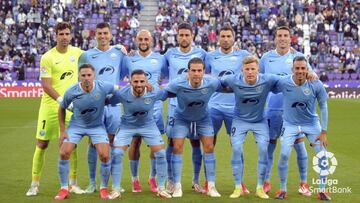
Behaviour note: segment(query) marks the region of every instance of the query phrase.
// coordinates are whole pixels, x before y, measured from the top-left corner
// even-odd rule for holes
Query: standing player
[[[187,76],[181,76],[170,82],[166,89],[168,92],[176,95],[178,104],[175,110],[173,124],[171,131],[171,134],[173,142],[173,150],[171,160],[173,175],[173,179],[175,184],[174,188],[173,197],[182,197],[181,177],[182,169],[182,160],[183,146],[186,136],[199,138],[203,145],[204,153],[204,163],[206,172],[205,175],[208,182],[208,190],[207,195],[214,197],[219,197],[221,196],[216,189],[215,184],[216,165],[214,153],[214,147],[213,140],[214,132],[210,116],[208,110],[208,103],[212,94],[216,91],[223,90],[219,80],[210,76],[203,77],[205,73],[205,65],[202,59],[198,58],[192,58],[188,64],[188,71]]]
[[[178,77],[187,73],[188,69],[188,62],[193,58],[197,57],[203,60],[205,59],[206,53],[203,49],[192,47],[193,37],[192,28],[190,24],[186,23],[181,23],[178,27],[178,32],[177,39],[179,47],[169,49],[165,55],[168,65],[168,70],[167,70],[170,82]],[[173,179],[172,174],[173,174],[171,164],[171,154],[173,150],[172,137],[171,133],[172,131],[171,129],[174,124],[174,114],[176,107],[178,103],[176,98],[170,98],[168,105],[168,110],[166,130],[169,138],[166,153],[168,165],[168,191],[172,192],[174,189]],[[199,184],[199,176],[201,168],[202,161],[202,157],[199,139],[190,139],[192,147],[192,159],[194,172],[193,175],[193,181],[192,186],[194,191],[203,193],[204,192],[203,188]]]
[[[286,198],[287,194],[286,186],[287,182],[288,166],[288,159],[289,159],[292,147],[296,139],[303,138],[305,134],[316,153],[322,152],[326,152],[327,140],[327,125],[328,121],[327,94],[322,82],[318,80],[311,82],[306,80],[309,69],[308,70],[307,61],[304,56],[294,57],[293,68],[293,74],[287,77],[279,82],[279,87],[284,96],[283,134],[282,137],[278,167],[278,172],[280,179],[280,189],[276,194],[276,199],[282,199]],[[320,187],[321,190],[318,194],[318,198],[322,200],[331,200],[330,196],[325,191],[325,184],[321,184]],[[321,115],[321,126],[316,110],[316,101],[318,102]],[[326,177],[320,175],[321,182],[326,183]]]
[[[122,74],[126,75],[130,75],[135,70],[143,70],[146,74],[148,80],[151,85],[158,88],[162,71],[166,65],[165,57],[157,53],[152,52],[151,48],[153,41],[151,34],[148,30],[140,30],[137,35],[136,40],[138,48],[138,52],[133,56],[125,56],[122,66]],[[132,142],[129,151],[130,166],[132,175],[132,192],[141,192],[141,187],[138,175],[138,171],[140,154],[141,137],[135,135]],[[165,133],[164,132],[164,128],[162,108],[162,101],[157,101],[154,106],[154,117],[158,128],[161,134]],[[152,192],[157,192],[155,162],[155,158],[153,154],[150,154],[151,162],[150,173],[148,183]]]
[[[96,76],[97,80],[110,82],[113,84],[118,84],[120,80],[121,65],[124,55],[122,51],[117,48],[110,46],[112,38],[111,28],[108,23],[103,22],[98,24],[97,23],[95,35],[97,42],[97,47],[89,50],[83,53],[80,58],[79,63],[80,67],[83,64],[91,64],[95,68]],[[116,131],[120,125],[121,109],[119,106],[113,105],[107,105],[105,108],[105,117],[104,122],[111,144]],[[96,189],[96,179],[97,151],[94,145],[90,144],[88,148],[88,161],[90,181],[89,185],[85,191],[87,193],[93,193]]]
[[[39,183],[45,159],[45,152],[50,141],[59,137],[59,128],[57,116],[57,111],[58,105],[63,100],[62,96],[67,89],[78,80],[78,59],[83,51],[78,48],[70,46],[71,38],[71,25],[65,21],[57,24],[55,28],[56,36],[56,46],[45,53],[42,57],[40,63],[40,76],[44,92],[41,102],[39,113],[36,137],[37,141],[32,166],[32,182],[30,188],[26,194],[28,196],[35,196],[38,192]],[[79,194],[84,192],[76,185],[77,165],[77,154],[75,149],[71,155],[70,178],[70,191]],[[70,112],[66,120],[67,123],[70,118]]]
[[[206,72],[220,79],[226,76],[235,74],[241,71],[242,63],[244,57],[250,54],[248,51],[244,50],[235,51],[233,48],[234,42],[234,31],[230,25],[225,25],[220,29],[219,38],[219,42],[220,48],[215,51],[208,54],[206,58]],[[213,94],[213,95],[209,103],[209,109],[210,114],[214,127],[214,146],[216,142],[217,135],[221,127],[223,122],[224,122],[226,129],[227,134],[230,135],[230,131],[234,115],[234,111],[235,99],[234,94],[219,93],[217,92]],[[244,183],[242,183],[242,191],[246,194],[251,193],[247,189]],[[205,182],[205,190],[207,190],[207,185]]]
[[[165,189],[166,174],[167,170],[167,165],[163,139],[154,119],[154,106],[157,100],[165,100],[167,95],[157,87],[155,86],[153,92],[148,92],[146,87],[147,81],[145,73],[143,70],[133,70],[131,74],[131,85],[124,88],[111,98],[112,103],[122,102],[124,109],[124,114],[122,117],[120,128],[115,137],[114,142],[114,148],[112,152],[112,156],[113,160],[112,165],[113,190],[110,196],[110,199],[114,199],[121,196],[120,191],[119,192],[122,173],[122,160],[125,152],[135,135],[139,135],[145,139],[145,141],[149,146],[155,158],[155,165],[158,178],[158,196],[162,198],[171,198],[171,196]]]
[[[297,56],[303,56],[302,53],[291,50],[291,43],[290,28],[283,26],[276,28],[276,34],[275,39],[276,49],[265,53],[260,61],[260,73],[270,73],[280,75],[287,75],[291,74],[293,59]],[[273,156],[276,145],[277,138],[280,136],[282,126],[283,104],[283,97],[282,93],[276,94],[269,93],[268,102],[265,114],[266,114],[268,121],[270,142],[268,148],[268,164],[266,173],[266,177],[264,185],[264,190],[266,193],[270,192],[270,176],[273,163]],[[296,140],[294,146],[297,153],[297,161],[301,180],[299,188],[299,193],[306,196],[310,195],[309,186],[305,184],[307,177],[307,152],[303,140]]]
[[[119,88],[111,83],[99,81],[95,81],[95,69],[89,64],[85,64],[79,67],[80,82],[74,85],[67,90],[64,95],[64,99],[60,104],[58,115],[61,135],[59,145],[60,143],[60,158],[58,162],[58,170],[61,184],[61,188],[55,198],[57,200],[63,200],[69,196],[68,186],[69,166],[69,155],[82,138],[83,136],[88,135],[98,152],[101,161],[100,168],[101,180],[100,193],[101,199],[108,199],[109,195],[107,187],[111,168],[111,162],[109,156],[109,141],[103,122],[103,115],[106,96],[113,93]],[[72,103],[73,107],[73,113],[68,128],[65,127],[65,118],[66,114],[65,109],[69,107]]]

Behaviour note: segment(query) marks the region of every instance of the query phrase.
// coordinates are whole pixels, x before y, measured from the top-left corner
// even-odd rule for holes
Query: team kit
[[[288,199],[287,186],[288,162],[292,148],[296,150],[298,171],[300,176],[298,192],[304,196],[312,196],[307,180],[308,162],[305,139],[309,141],[315,154],[326,150],[328,114],[327,102],[328,96],[322,83],[312,69],[303,54],[291,48],[291,29],[285,26],[277,27],[275,34],[275,49],[267,52],[259,59],[245,50],[234,49],[234,30],[228,24],[222,27],[218,35],[218,48],[210,53],[192,46],[193,34],[192,26],[187,23],[179,23],[177,37],[178,47],[169,48],[164,55],[152,51],[153,39],[149,30],[140,30],[136,36],[137,50],[128,53],[122,45],[110,45],[113,38],[110,25],[106,22],[97,24],[95,32],[97,47],[85,51],[70,45],[72,37],[72,26],[66,22],[61,22],[56,25],[56,46],[49,50],[40,59],[40,77],[44,91],[39,111],[36,138],[36,144],[32,167],[32,181],[26,196],[36,196],[39,192],[41,175],[47,147],[51,140],[59,141],[58,173],[61,187],[55,197],[56,201],[70,198],[70,193],[81,194],[99,192],[101,199],[117,199],[126,194],[121,184],[123,173],[123,158],[128,149],[132,181],[132,192],[142,192],[138,173],[140,153],[140,146],[143,140],[150,148],[150,173],[147,181],[152,192],[161,198],[179,198],[183,196],[181,181],[182,176],[184,143],[187,138],[191,143],[193,172],[192,187],[195,192],[205,194],[211,197],[222,197],[216,187],[216,161],[214,151],[218,134],[223,124],[230,141],[232,150],[231,165],[234,183],[234,189],[229,198],[239,198],[250,193],[243,180],[244,174],[244,152],[243,147],[248,131],[253,133],[258,149],[257,182],[255,196],[261,199],[269,199],[269,191],[275,186],[270,184],[270,176],[274,159],[274,150],[279,144],[278,171],[280,185],[274,198],[279,199]],[[87,188],[83,190],[77,185],[77,145],[84,136],[89,136],[89,141],[87,154],[89,181]],[[332,200],[324,185],[320,185],[321,189],[316,195],[321,200]],[[96,183],[97,160],[100,159],[100,183]],[[168,103],[166,121],[163,120],[163,103],[166,99]],[[202,164],[204,168],[205,184],[199,182]],[[127,85],[119,86],[120,81],[129,81]],[[316,112],[317,103],[320,110],[320,117]],[[165,85],[161,85],[164,79],[169,82]],[[167,134],[167,140],[163,140],[163,134]],[[107,183],[111,176],[112,186]],[[326,180],[326,176],[320,176],[321,180]]]

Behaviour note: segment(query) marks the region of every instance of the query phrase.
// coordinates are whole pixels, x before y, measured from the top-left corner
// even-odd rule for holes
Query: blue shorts
[[[88,135],[91,140],[91,141],[95,146],[95,144],[104,143],[109,143],[109,141],[107,133],[104,126],[100,126],[96,127],[88,128],[81,127],[69,126],[67,130],[68,138],[63,141],[66,142],[70,142],[76,144],[78,144],[81,139],[85,136]]]
[[[280,137],[282,128],[283,120],[282,118],[283,112],[282,110],[266,110],[266,112],[265,112],[268,123],[269,129],[269,134],[270,140],[275,140],[279,138]]]
[[[169,101],[168,108],[167,116],[166,129],[166,133],[169,138],[173,137],[171,135],[171,131],[173,130],[171,130],[174,125],[174,117],[176,106],[176,105],[169,104],[171,103]]]
[[[156,124],[161,134],[165,133],[165,130],[163,118],[162,106],[163,102],[161,101],[156,101],[154,105],[154,113],[153,115],[156,122]]]
[[[190,139],[199,139],[200,136],[214,136],[214,132],[212,122],[210,116],[207,116],[201,120],[193,122],[185,120],[184,119],[175,117],[174,122],[174,124],[171,130],[171,138],[183,138],[187,137]]]
[[[152,123],[148,125],[139,127],[139,126],[120,125],[120,127],[118,131],[115,136],[113,145],[116,146],[129,146],[132,141],[134,135],[142,137],[145,141],[147,145],[151,146],[164,144],[161,133],[160,132],[157,127],[155,122]]]
[[[121,106],[116,106],[107,105],[104,109],[104,122],[106,130],[108,134],[115,134],[118,129],[120,125],[121,119]]]
[[[294,125],[284,121],[283,126],[283,133],[280,139],[282,145],[286,145],[291,146],[293,145],[296,139],[306,136],[311,144],[313,145],[317,144],[321,144],[319,140],[316,141],[316,138],[320,135],[321,131],[321,127],[320,122],[317,122],[313,124],[301,125]]]
[[[268,133],[269,135],[269,130],[268,125],[266,119],[264,119],[261,121],[254,123],[247,122],[239,119],[234,118],[233,123],[232,121],[231,138],[231,142],[232,146],[240,144],[242,145],[245,141],[245,137],[246,139],[247,132],[252,131],[255,137],[256,142],[259,144],[268,144],[269,142],[269,138]]]
[[[209,108],[209,112],[211,117],[214,128],[215,135],[216,134],[217,134],[221,128],[222,124],[223,120],[224,121],[227,134],[230,135],[234,113],[234,106],[210,106]]]

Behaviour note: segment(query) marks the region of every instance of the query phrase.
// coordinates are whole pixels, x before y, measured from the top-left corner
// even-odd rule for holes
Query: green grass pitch
[[[31,170],[32,158],[35,147],[35,136],[37,116],[40,99],[2,99],[0,101],[0,161],[1,170],[0,177],[0,202],[53,202],[53,199],[59,188],[59,184],[57,172],[58,144],[55,140],[50,145],[46,155],[46,160],[41,181],[39,196],[26,198],[25,194],[31,182]],[[336,179],[338,188],[351,187],[351,193],[345,194],[332,194],[333,202],[360,202],[360,165],[359,161],[360,143],[359,128],[360,100],[329,100],[328,151],[335,153],[338,165],[334,174],[330,175],[329,179]],[[169,202],[269,202],[275,201],[273,197],[279,185],[277,170],[277,166],[279,147],[276,151],[274,169],[272,175],[272,188],[270,200],[261,200],[255,197],[254,193],[256,185],[257,165],[257,152],[253,136],[248,135],[244,148],[245,152],[245,174],[244,181],[251,191],[250,195],[233,200],[228,197],[233,190],[233,180],[230,163],[231,153],[231,148],[228,137],[222,128],[215,151],[217,162],[216,186],[223,197],[217,199],[194,193],[191,189],[192,166],[191,161],[191,149],[188,142],[185,144],[182,182],[184,194],[182,199],[161,200]],[[128,158],[125,157],[122,185],[126,190],[121,199],[114,201],[129,202],[156,202],[161,201],[154,194],[150,193],[147,184],[147,179],[149,172],[149,153],[147,147],[143,145],[140,166],[140,176],[143,192],[137,194],[131,193],[131,182]],[[303,197],[297,194],[299,179],[297,169],[295,152],[293,151],[290,159],[288,185],[289,197],[287,202],[312,202],[317,201],[314,194],[310,197]],[[78,180],[80,186],[84,188],[88,184],[87,179],[86,140],[79,145]],[[71,195],[68,202],[101,202],[98,193],[88,195]],[[312,168],[312,158],[314,153],[307,143],[309,162],[309,172],[308,181],[312,185],[312,179],[317,177]],[[204,178],[203,173],[201,183]]]

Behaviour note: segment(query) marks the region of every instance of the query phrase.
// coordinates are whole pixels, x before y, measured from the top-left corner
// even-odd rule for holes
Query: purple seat
[[[327,74],[329,79],[330,80],[334,80],[335,75],[333,75],[335,74],[331,72]]]
[[[352,73],[351,72],[350,77],[352,80],[357,80],[358,78],[358,74],[356,73]]]
[[[28,68],[30,67],[26,68],[25,74],[25,78],[28,79],[32,79],[33,77],[33,68]]]
[[[95,13],[93,13],[91,17],[93,19],[95,19],[99,16]]]
[[[325,70],[326,65],[324,64],[326,63],[320,63],[319,66],[320,71],[321,70]]]
[[[337,80],[341,80],[342,78],[342,73],[336,73],[335,76],[336,81]]]
[[[341,76],[343,76],[343,80],[349,80],[350,78],[350,74],[349,73],[345,73]]]
[[[333,56],[332,61],[332,62],[336,63],[339,62],[339,58],[335,56]]]

